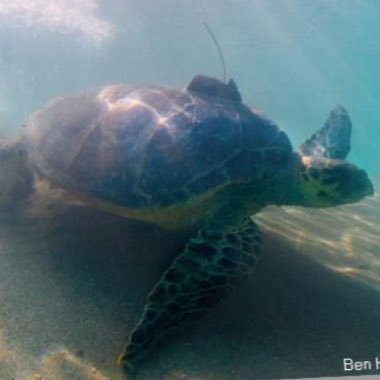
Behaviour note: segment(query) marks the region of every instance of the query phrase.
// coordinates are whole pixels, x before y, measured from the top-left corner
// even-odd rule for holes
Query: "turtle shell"
[[[29,150],[31,161],[39,175],[68,191],[133,209],[169,206],[183,202],[213,189],[239,182],[247,182],[274,175],[290,156],[292,148],[286,134],[270,121],[242,104],[235,84],[231,81],[227,84],[211,78],[196,76],[186,89],[180,90],[156,86],[112,85],[57,99],[31,117],[24,134],[24,141]]]

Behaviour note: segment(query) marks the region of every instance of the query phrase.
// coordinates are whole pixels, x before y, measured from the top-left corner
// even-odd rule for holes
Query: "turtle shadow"
[[[167,339],[142,363],[138,379],[257,379],[344,375],[342,361],[344,357],[361,358],[373,358],[380,349],[380,298],[378,293],[365,285],[331,271],[298,252],[284,240],[270,232],[264,232],[264,254],[254,275],[202,321]],[[17,317],[1,316],[5,321],[10,339],[21,342],[22,347],[36,356],[59,343],[98,366],[113,379],[122,378],[121,372],[114,364],[114,360],[139,317],[147,294],[187,239],[185,235],[181,236],[84,208],[70,209],[59,216],[59,221],[27,220],[8,222],[1,229],[2,236],[8,236],[9,254],[1,258],[9,268],[6,276],[13,276],[13,284],[4,289],[8,298],[5,306],[17,310]]]
[[[352,278],[334,272],[301,253],[282,238],[269,231],[264,231],[264,252],[255,274],[222,304],[213,311],[201,322],[172,340],[156,353],[155,358],[146,366],[144,379],[167,378],[165,372],[182,374],[184,379],[271,379],[344,376],[343,358],[374,360],[380,349],[380,293],[369,286]],[[160,364],[166,369],[158,370]]]
[[[0,301],[2,305],[0,320],[4,325],[8,343],[12,341],[12,348],[22,351],[22,356],[44,356],[64,348],[95,365],[104,368],[112,379],[117,379],[121,372],[115,365],[115,359],[123,347],[142,310],[146,295],[176,254],[177,249],[184,244],[182,236],[83,207],[65,207],[47,218],[32,217],[27,213],[19,210],[2,215],[0,222],[1,263],[0,276]]]
[[[227,379],[272,379],[314,377],[327,377],[347,375],[343,369],[343,358],[351,358],[358,360],[374,360],[380,348],[380,296],[379,292],[356,280],[336,273],[298,252],[283,239],[268,231],[264,235],[264,252],[255,274],[202,323],[185,335],[191,347],[184,355],[190,372],[192,363],[196,363],[197,370],[192,373],[202,378],[202,373],[211,374],[210,378]],[[166,356],[174,354],[173,361],[179,360],[180,350],[171,348],[166,350]],[[185,344],[176,339],[176,344],[184,348]]]

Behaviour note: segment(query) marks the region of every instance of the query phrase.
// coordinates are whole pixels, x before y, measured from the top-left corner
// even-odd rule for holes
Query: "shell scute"
[[[91,90],[81,94],[59,99],[41,110],[33,119],[27,129],[25,138],[31,152],[31,159],[41,175],[66,190],[129,208],[160,207],[183,203],[187,200],[235,181],[245,182],[262,178],[267,171],[272,172],[279,169],[291,151],[291,145],[286,135],[277,126],[240,103],[216,97],[199,96],[189,91],[150,86],[122,86],[109,86],[99,90]]]

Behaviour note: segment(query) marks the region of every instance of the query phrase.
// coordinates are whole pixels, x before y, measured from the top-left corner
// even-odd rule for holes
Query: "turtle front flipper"
[[[174,328],[181,327],[188,321],[199,319],[206,311],[214,306],[232,290],[238,282],[252,271],[257,261],[261,248],[261,234],[255,223],[250,218],[246,218],[236,226],[225,229],[211,226],[200,230],[195,237],[190,240],[183,251],[174,261],[150,293],[142,316],[132,333],[128,344],[117,362],[128,369],[136,362],[166,333]]]
[[[347,110],[340,105],[337,105],[330,113],[323,127],[315,133],[304,143],[299,148],[300,153],[305,156],[314,156],[335,159],[345,159],[350,151],[350,144],[352,124]]]

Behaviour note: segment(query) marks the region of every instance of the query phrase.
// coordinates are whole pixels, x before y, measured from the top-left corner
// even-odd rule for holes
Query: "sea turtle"
[[[158,86],[112,85],[57,99],[31,117],[18,140],[11,144],[3,142],[1,150],[0,199],[2,204],[15,202],[37,191],[42,181],[93,207],[125,217],[152,223],[160,227],[188,233],[189,240],[149,294],[140,320],[132,332],[118,363],[130,369],[168,330],[200,317],[225,296],[255,268],[262,244],[259,228],[250,217],[268,205],[290,205],[322,208],[360,201],[363,197],[373,194],[373,187],[365,171],[344,161],[350,149],[351,122],[347,112],[341,105],[333,109],[323,127],[294,152],[286,133],[270,120],[243,104],[237,87],[233,79],[226,83],[198,74],[184,90]]]

